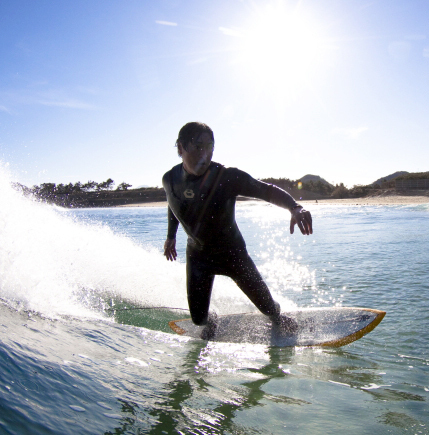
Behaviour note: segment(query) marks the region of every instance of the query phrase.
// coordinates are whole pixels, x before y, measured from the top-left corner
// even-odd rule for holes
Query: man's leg
[[[229,273],[228,274],[236,283],[239,287],[253,303],[262,313],[268,316],[274,316],[280,314],[280,306],[273,298],[266,284],[253,261],[248,254],[246,250],[240,250],[229,259],[228,264]]]
[[[236,254],[236,259],[230,263],[232,274],[229,276],[236,282],[239,287],[262,313],[270,317],[273,322],[283,330],[291,332],[296,331],[297,325],[295,321],[287,316],[281,315],[280,305],[273,298],[266,284],[248,253],[244,250]]]
[[[214,274],[211,274],[207,265],[204,261],[204,256],[196,250],[189,247],[187,249],[187,262],[186,266],[187,270],[187,291],[188,303],[192,320],[195,325],[204,325],[207,323],[212,289],[214,280]]]

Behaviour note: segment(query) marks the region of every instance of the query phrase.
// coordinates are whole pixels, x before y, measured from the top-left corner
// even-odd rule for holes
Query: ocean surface
[[[310,205],[314,220],[314,236],[289,235],[289,213],[270,205],[252,201],[237,205],[237,220],[247,242],[248,249],[284,310],[302,307],[357,306],[386,310],[386,317],[376,329],[358,341],[341,348],[280,348],[246,344],[211,343],[182,337],[169,332],[168,320],[187,317],[184,258],[186,239],[182,231],[178,238],[179,262],[167,262],[161,253],[166,233],[166,209],[162,207],[64,210],[23,198],[11,188],[3,169],[0,175],[0,434],[247,434],[429,434],[429,205],[358,206]],[[220,314],[255,311],[233,282],[223,277],[216,277],[211,307]]]

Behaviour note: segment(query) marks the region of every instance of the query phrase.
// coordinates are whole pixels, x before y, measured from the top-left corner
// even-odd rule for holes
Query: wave
[[[14,308],[35,311],[47,317],[66,315],[99,316],[115,300],[126,299],[142,305],[152,306],[165,305],[177,307],[187,307],[183,292],[171,291],[184,286],[183,264],[168,264],[158,250],[142,247],[125,236],[115,234],[108,226],[97,223],[83,222],[53,206],[23,196],[12,188],[8,172],[3,165],[0,169],[0,297]]]

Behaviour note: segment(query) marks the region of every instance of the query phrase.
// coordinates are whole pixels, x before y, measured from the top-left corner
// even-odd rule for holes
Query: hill
[[[421,172],[411,173],[407,173],[398,177],[397,176],[397,180],[422,180],[429,179],[429,171],[427,172]]]
[[[326,181],[326,180],[319,176],[315,175],[308,174],[298,180],[299,181],[300,181],[303,183],[307,183],[311,181],[314,183],[320,182],[331,187],[335,187],[330,183]]]
[[[390,181],[400,176],[403,176],[409,174],[409,172],[405,171],[397,171],[397,172],[381,178],[372,183],[372,185],[373,185],[377,184],[381,186],[382,183]]]

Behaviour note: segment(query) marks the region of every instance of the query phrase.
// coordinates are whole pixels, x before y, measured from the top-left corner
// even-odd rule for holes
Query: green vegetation
[[[129,183],[123,182],[114,189],[115,182],[110,178],[106,179],[108,180],[98,183],[94,181],[89,181],[83,185],[81,182],[67,184],[43,183],[39,186],[35,185],[31,189],[19,183],[13,183],[15,189],[21,191],[24,195],[33,197],[41,201],[55,204],[64,207],[100,207],[157,201],[165,201],[165,191],[161,188],[150,188],[128,189],[133,186]]]
[[[311,179],[310,181],[302,183],[302,189],[317,193],[324,196],[330,196],[334,192],[336,187],[332,186],[331,184],[325,183],[319,180],[315,182]]]
[[[89,181],[83,185],[81,182],[67,184],[43,183],[39,186],[35,184],[31,189],[19,183],[13,183],[13,185],[16,189],[22,191],[25,195],[32,194],[38,198],[49,199],[54,198],[60,195],[67,195],[92,192],[111,191],[115,183],[111,178],[98,184],[94,181]],[[117,186],[117,191],[122,191],[127,190],[131,185],[124,182]]]
[[[394,180],[414,180],[429,179],[429,172],[419,172],[417,173],[409,173],[398,177]]]
[[[13,186],[27,196],[31,196],[39,200],[65,207],[104,207],[137,203],[166,201],[166,196],[163,188],[153,187],[132,189],[130,184],[123,182],[114,189],[115,182],[109,177],[107,180],[99,183],[92,181],[82,184],[81,182],[64,184],[46,183],[30,188],[15,182]],[[429,179],[429,172],[414,173],[399,172],[380,179],[375,183],[368,185],[356,185],[348,189],[343,183],[332,185],[322,178],[314,175],[307,175],[298,180],[291,180],[287,178],[265,178],[260,181],[275,185],[291,193],[295,198],[304,200],[325,199],[360,198],[377,194],[386,189],[395,189],[395,180],[414,180]]]
[[[320,199],[329,198],[341,199],[344,198],[354,198],[366,196],[376,189],[380,189],[380,186],[376,185],[356,185],[349,189],[342,183],[333,185],[320,178],[315,176],[318,180],[316,181],[311,180],[307,182],[301,182],[301,179],[293,181],[293,180],[282,178],[278,179],[272,178],[262,179],[262,181],[275,185],[283,189],[288,190],[295,188],[304,191],[313,193],[319,196]]]
[[[277,178],[279,179],[273,178],[266,178],[260,180],[264,182],[275,185],[285,190],[292,188],[296,185],[296,182],[289,180],[291,179],[285,178]]]
[[[269,178],[261,179],[261,181],[271,184],[275,185],[285,190],[296,188],[319,194],[323,196],[330,196],[334,190],[336,188],[319,177],[313,176],[319,179],[316,181],[310,180],[307,182],[302,182],[301,179],[297,180],[291,180],[287,178]]]

